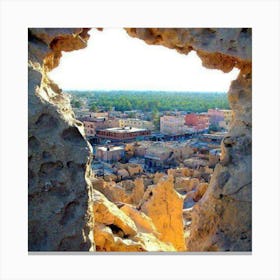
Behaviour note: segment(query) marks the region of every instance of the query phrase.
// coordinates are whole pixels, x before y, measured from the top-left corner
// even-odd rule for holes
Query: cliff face
[[[222,141],[222,161],[216,167],[209,186],[205,195],[194,208],[190,233],[187,243],[187,251],[251,251],[251,233],[252,181],[252,153],[251,149],[252,139],[252,30],[248,28],[193,28],[189,29],[143,28],[126,28],[127,33],[133,37],[139,38],[150,44],[159,44],[176,50],[181,53],[186,54],[194,49],[202,61],[203,66],[214,69],[219,69],[225,72],[230,72],[235,66],[241,70],[237,79],[231,83],[228,95],[230,105],[234,112],[234,116],[229,133]]]
[[[86,47],[88,37],[86,29],[51,29],[33,28],[29,29],[28,40],[28,139],[28,251],[50,251],[63,250],[78,251],[94,249],[92,228],[93,218],[88,209],[91,202],[91,189],[89,180],[90,172],[90,147],[84,137],[81,123],[75,120],[68,98],[64,96],[58,86],[48,78],[47,72],[58,65],[61,51],[70,51]]]

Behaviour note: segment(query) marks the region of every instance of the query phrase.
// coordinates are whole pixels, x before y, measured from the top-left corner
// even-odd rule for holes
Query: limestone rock
[[[132,236],[136,235],[137,231],[137,229],[135,223],[122,211],[114,204],[108,200],[107,200],[105,196],[96,190],[93,190],[93,209],[95,217],[95,221],[106,225],[110,225],[120,229],[120,231],[122,231],[124,235],[132,235]]]
[[[157,184],[160,180],[160,179],[164,177],[166,175],[164,173],[160,173],[158,172],[154,174],[153,183],[153,184]]]
[[[122,211],[113,203],[109,201],[106,197],[99,192],[95,190],[93,192],[93,199],[92,210],[95,216],[94,237],[97,251],[103,251],[132,252],[155,251],[159,252],[162,251],[176,251],[172,244],[167,243],[160,241],[156,236],[160,235],[157,231],[150,218],[133,208],[127,205],[122,206]]]
[[[132,204],[137,205],[139,204],[143,197],[145,190],[145,188],[144,183],[142,178],[136,178],[134,182],[134,187],[132,191]]]
[[[161,239],[163,241],[172,243],[175,248],[179,251],[184,251],[185,247],[182,212],[183,206],[183,198],[174,190],[173,177],[169,176],[167,180],[162,179],[157,185],[150,186],[146,191],[142,202],[140,206],[140,211],[142,211],[151,218],[158,231],[162,234]]]
[[[91,147],[85,139],[83,125],[73,118],[74,114],[71,108],[69,99],[64,95],[57,85],[48,78],[47,73],[50,69],[58,65],[61,51],[69,51],[85,47],[88,39],[87,30],[82,28],[57,29],[47,28],[30,28],[28,32],[28,251],[83,251],[94,250],[92,227],[94,220],[89,211],[91,186],[89,179],[90,175]]]
[[[251,62],[252,56],[252,30],[249,28],[126,28],[126,30],[130,36],[139,38],[150,44],[162,45],[172,49],[176,49],[179,53],[188,54],[190,51],[195,50],[203,62],[203,65],[208,68],[215,69],[219,69],[225,72],[229,72],[234,67],[242,68]]]
[[[127,169],[130,176],[133,176],[143,172],[142,166],[138,164],[133,164],[129,163],[131,164],[127,164]]]
[[[199,179],[195,178],[185,177],[176,177],[175,180],[175,189],[179,191],[179,190],[187,192],[194,191],[192,190],[196,189],[200,182]]]
[[[153,223],[152,219],[143,213],[144,212],[139,211],[134,207],[130,205],[126,204],[119,208],[128,216],[133,220],[139,232],[146,233],[152,233],[156,236],[158,236],[160,235],[155,226]]]
[[[130,239],[125,239],[118,236],[115,236],[111,228],[101,223],[96,222],[96,224],[94,230],[95,234],[94,234],[96,246],[97,251],[119,252],[139,252],[144,251],[144,249],[141,244],[135,242]]]
[[[125,169],[119,169],[117,173],[118,177],[119,179],[120,177],[120,180],[124,179],[129,177],[129,174],[127,170]]]
[[[194,195],[193,200],[196,202],[200,200],[206,191],[208,187],[208,184],[206,183],[200,183],[197,188]]]
[[[28,168],[29,250],[93,250],[93,212],[88,210],[92,205],[91,185],[89,181],[90,173],[90,147],[84,137],[84,130],[82,124],[74,119],[69,102],[58,87],[47,76],[47,72],[58,65],[62,52],[85,47],[88,39],[87,28],[65,29],[31,28],[28,33],[28,99],[29,115],[28,142],[29,146],[28,157],[29,163]],[[220,162],[216,167],[206,192],[194,207],[190,232],[186,243],[189,251],[250,251],[252,247],[251,237],[252,177],[252,50],[252,30],[248,28],[126,28],[128,34],[146,41],[149,44],[159,44],[174,49],[183,54],[196,51],[205,67],[227,72],[236,67],[241,70],[238,78],[232,82],[228,95],[233,114],[233,118],[229,132],[222,142]],[[165,211],[155,203],[164,213],[169,213],[170,208]],[[156,222],[153,218],[157,217],[155,211],[152,218],[157,228]],[[150,189],[157,188],[160,183]],[[147,202],[147,206],[153,206]]]
[[[116,183],[112,181],[108,182],[100,178],[92,178],[91,180],[93,188],[101,192],[108,199],[112,202],[132,203],[132,197],[131,193],[127,193],[125,189],[120,184],[116,184]]]

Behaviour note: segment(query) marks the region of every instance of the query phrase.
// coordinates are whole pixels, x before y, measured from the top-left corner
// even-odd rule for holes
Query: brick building
[[[104,118],[83,118],[82,121],[84,125],[85,129],[86,136],[95,136],[96,134],[96,129],[100,128],[104,128],[105,127],[105,123],[106,119]]]
[[[201,131],[205,130],[209,128],[209,117],[207,113],[199,113],[201,114],[194,113],[190,113],[185,116],[185,124],[189,127],[187,128],[192,128],[195,132],[197,131]]]
[[[143,137],[148,136],[151,134],[150,130],[132,127],[126,127],[122,128],[118,127],[114,127],[116,128],[98,129],[96,132],[96,136],[101,138],[113,140],[122,141],[133,139],[135,139],[138,137]]]
[[[86,118],[82,118],[81,121],[83,122],[85,129],[86,136],[95,136],[96,134],[96,130],[99,129],[111,128],[115,127],[119,127],[119,119],[115,118],[97,117],[92,117],[94,118],[88,117]]]

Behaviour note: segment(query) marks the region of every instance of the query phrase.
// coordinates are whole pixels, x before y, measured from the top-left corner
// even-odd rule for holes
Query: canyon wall
[[[84,136],[82,123],[74,119],[74,114],[71,108],[69,100],[61,91],[58,86],[48,78],[47,73],[58,65],[62,51],[71,51],[86,47],[88,38],[87,29],[72,29],[30,28],[28,32],[28,251],[85,251],[94,250],[93,225],[93,216],[88,211],[91,202],[91,184],[89,180],[91,171],[90,166],[90,148]]]
[[[162,45],[175,50],[183,54],[187,54],[191,51],[195,51],[202,61],[203,66],[212,69],[218,69],[228,73],[235,67],[241,70],[236,80],[232,82],[228,94],[229,102],[234,114],[229,132],[222,142],[222,154],[221,161],[216,167],[208,188],[204,196],[194,207],[190,235],[186,241],[187,251],[250,251],[252,247],[251,235],[252,229],[252,123],[252,30],[248,28],[126,28],[127,33],[131,36],[144,40],[148,44]]]

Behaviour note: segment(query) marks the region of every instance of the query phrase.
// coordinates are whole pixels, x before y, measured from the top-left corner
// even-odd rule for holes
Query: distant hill
[[[151,111],[155,110],[162,111],[175,110],[197,112],[201,112],[206,111],[210,108],[214,108],[229,109],[227,94],[224,92],[195,92],[161,91],[127,91],[123,90],[105,91],[89,91],[67,90],[67,93],[69,93],[76,98],[88,98],[88,104],[95,104],[99,106],[102,106],[108,109],[115,107],[115,110],[121,111],[130,110],[134,110]]]

